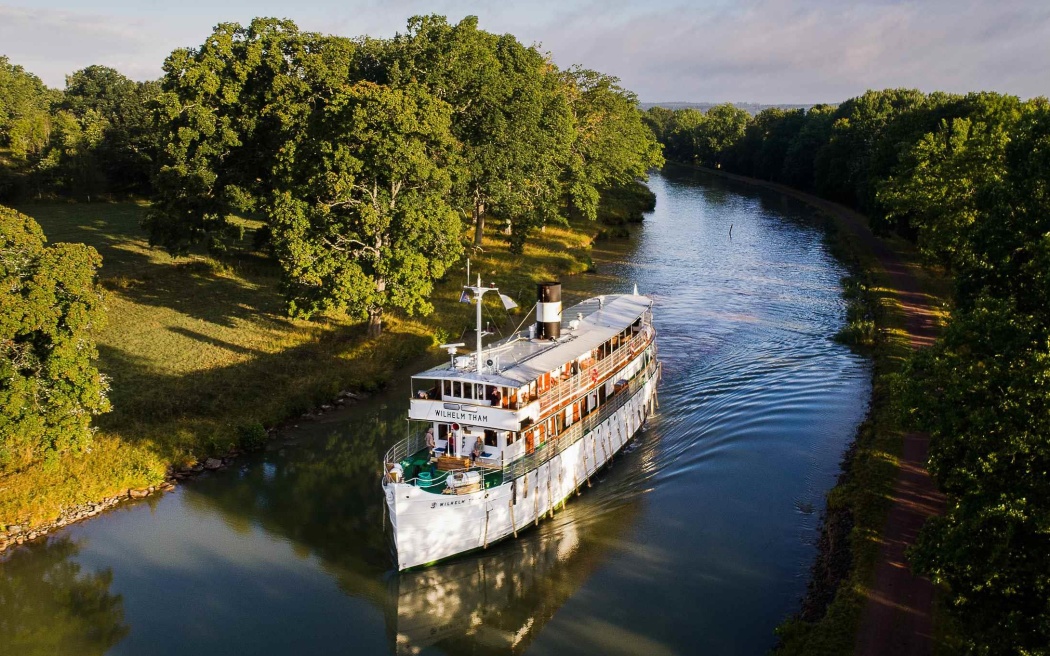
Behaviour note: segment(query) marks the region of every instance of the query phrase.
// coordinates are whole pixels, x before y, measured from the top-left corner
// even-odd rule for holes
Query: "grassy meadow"
[[[162,482],[169,468],[192,463],[257,438],[262,430],[334,398],[342,389],[373,390],[385,385],[406,366],[445,355],[432,346],[459,337],[474,323],[474,307],[457,301],[465,276],[465,261],[452,269],[433,294],[434,312],[424,318],[387,315],[382,336],[366,340],[364,323],[331,314],[306,321],[287,318],[276,264],[252,249],[254,224],[244,220],[241,244],[219,258],[200,253],[177,259],[150,247],[139,225],[148,206],[143,203],[117,203],[35,203],[15,208],[39,221],[50,242],[83,242],[96,248],[104,258],[99,280],[107,292],[108,323],[98,335],[99,369],[110,378],[113,411],[95,420],[98,431],[89,452],[64,456],[0,478],[0,527],[41,523],[56,518],[64,508]],[[597,224],[579,224],[569,228],[548,228],[534,237],[521,255],[511,254],[493,231],[479,252],[471,251],[472,269],[520,302],[516,316],[509,317],[495,299],[486,299],[485,316],[495,324],[517,323],[533,304],[536,280],[582,272],[590,267],[589,250]]]

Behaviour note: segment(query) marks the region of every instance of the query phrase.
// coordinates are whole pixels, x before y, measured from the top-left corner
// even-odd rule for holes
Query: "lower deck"
[[[426,491],[437,494],[442,494],[449,490],[447,486],[447,478],[454,471],[438,469],[437,458],[431,458],[429,449],[425,447],[398,462],[403,471],[404,481],[414,481],[416,486]],[[490,467],[474,466],[464,471],[478,471],[482,477],[484,490],[499,486],[503,483],[503,468],[494,469]]]

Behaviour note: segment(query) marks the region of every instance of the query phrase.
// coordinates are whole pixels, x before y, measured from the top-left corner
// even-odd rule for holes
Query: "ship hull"
[[[474,550],[484,548],[537,524],[543,518],[552,515],[567,498],[613,458],[639,430],[653,409],[660,368],[655,362],[652,368],[642,374],[649,377],[624,392],[616,407],[579,438],[535,468],[497,486],[468,494],[435,494],[410,484],[386,482],[384,488],[400,570],[426,565]]]

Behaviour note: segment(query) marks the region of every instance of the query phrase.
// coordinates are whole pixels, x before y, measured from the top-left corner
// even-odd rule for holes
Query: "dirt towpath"
[[[904,553],[916,540],[919,531],[927,518],[943,512],[944,500],[927,471],[928,436],[918,433],[905,434],[898,475],[893,492],[892,506],[882,532],[875,577],[862,615],[854,650],[855,656],[927,656],[932,653],[933,639],[932,613],[934,590],[930,580],[911,573]],[[936,337],[937,327],[934,299],[923,291],[920,281],[914,273],[887,244],[872,233],[864,216],[842,205],[778,184],[717,172],[728,178],[772,189],[801,200],[836,218],[853,237],[873,254],[886,272],[890,289],[900,303],[905,320],[905,326],[912,348],[920,348],[932,344]]]

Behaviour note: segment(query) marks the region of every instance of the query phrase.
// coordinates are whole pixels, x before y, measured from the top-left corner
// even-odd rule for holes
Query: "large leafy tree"
[[[271,204],[275,251],[284,269],[293,311],[303,315],[330,309],[343,310],[369,320],[369,335],[379,335],[384,311],[395,307],[409,314],[432,311],[428,298],[434,283],[461,254],[459,216],[448,200],[456,165],[456,141],[451,130],[451,107],[416,83],[397,87],[361,82],[336,92],[326,106],[315,110],[308,129],[281,147],[277,184],[278,191]]]
[[[219,248],[231,232],[226,218],[233,212],[254,212],[274,188],[273,174],[281,146],[305,128],[305,119],[351,76],[355,47],[348,39],[301,32],[291,21],[259,17],[246,27],[233,23],[220,24],[200,47],[175,50],[165,62],[159,102],[160,138],[165,145],[155,180],[155,199],[146,222],[151,241],[177,253],[200,241]]]
[[[908,225],[917,232],[918,243],[926,256],[957,270],[971,267],[975,256],[970,247],[976,245],[970,232],[978,216],[979,194],[991,192],[1001,182],[1006,171],[1006,147],[1024,108],[1018,97],[989,93],[968,95],[952,109],[953,118],[944,118],[934,131],[927,133],[907,149],[893,175],[879,185],[877,198],[891,221]]]
[[[820,149],[827,143],[830,137],[833,120],[834,107],[827,105],[817,105],[806,111],[804,123],[790,143],[785,153],[781,171],[780,178],[784,183],[806,190],[812,190],[815,186],[815,162]]]
[[[744,137],[735,143],[734,150],[740,151],[735,156],[737,169],[750,176],[770,180],[780,180],[788,150],[806,123],[806,112],[801,109],[785,110],[777,108],[769,108],[760,112],[746,125]]]
[[[678,161],[692,163],[699,162],[699,156],[700,148],[699,141],[705,116],[702,112],[692,108],[685,108],[674,112],[674,119],[669,129],[668,140],[666,145],[669,156]]]
[[[50,107],[55,97],[55,93],[46,88],[38,77],[24,70],[21,66],[11,64],[7,56],[0,56],[0,145],[9,148],[14,156],[23,159],[40,152],[47,145],[51,130]]]
[[[476,17],[467,17],[454,26],[441,16],[412,17],[406,33],[393,39],[390,78],[395,84],[415,80],[425,84],[432,94],[450,104],[453,114],[453,131],[463,148],[465,167],[456,184],[458,203],[468,210],[475,232],[475,244],[481,244],[487,214],[515,223],[511,242],[519,248],[531,227],[557,218],[561,197],[561,180],[574,134],[566,96],[562,92],[560,75],[552,63],[535,48],[525,46],[510,35],[497,35],[478,29]]]
[[[733,147],[743,138],[750,116],[747,111],[736,107],[729,102],[711,107],[706,113],[701,132],[697,140],[700,161],[715,168],[721,168],[731,155]]]
[[[92,65],[67,76],[65,91],[59,104],[60,111],[71,113],[84,133],[100,132],[100,139],[93,149],[92,155],[105,178],[106,191],[128,191],[142,193],[149,191],[149,181],[157,154],[158,140],[153,120],[154,104],[160,92],[159,82],[135,82],[110,67]]]
[[[689,108],[675,112],[675,124],[670,136],[669,149],[671,156],[682,161],[694,162],[715,168],[720,168],[730,160],[732,148],[743,139],[750,117],[746,111],[727,103],[712,107],[705,113]]]
[[[0,398],[0,472],[10,471],[65,451],[81,449],[91,441],[91,417],[108,410],[107,383],[95,366],[96,350],[93,336],[104,319],[103,294],[94,277],[102,259],[93,248],[80,244],[58,244],[48,247],[40,227],[30,217],[0,206]]]
[[[662,166],[664,162],[660,146],[649,127],[643,122],[636,95],[620,86],[619,79],[575,66],[564,74],[564,83],[573,115],[575,132],[567,173],[567,191],[572,204],[585,218],[596,219],[601,192],[612,188],[623,187],[646,175],[651,168]]]

